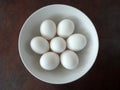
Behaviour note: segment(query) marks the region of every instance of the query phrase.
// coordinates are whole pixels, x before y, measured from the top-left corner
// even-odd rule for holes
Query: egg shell
[[[62,53],[60,57],[62,66],[67,69],[72,70],[76,68],[79,64],[79,60],[78,55],[74,52],[70,50],[66,50],[66,51]]]
[[[83,49],[83,47],[84,49],[87,43],[87,40],[85,36],[81,34],[74,34],[70,36],[67,40],[67,47],[72,50],[75,51],[79,51]]]
[[[50,47],[52,51],[59,53],[63,52],[66,48],[66,42],[63,38],[59,37],[57,37],[53,38],[50,42]]]
[[[54,23],[55,22],[49,19],[47,20],[45,20],[41,23],[40,28],[40,32],[43,37],[49,40],[53,38],[56,34],[56,24]]]
[[[56,67],[60,64],[59,55],[53,52],[48,52],[44,54],[41,56],[41,57],[39,62],[41,67],[46,70],[54,70],[56,68],[58,68]]]
[[[34,52],[38,54],[42,54],[48,51],[49,49],[49,44],[47,40],[42,37],[38,36],[37,36],[33,38],[30,43],[31,48]]]
[[[57,28],[57,33],[60,37],[67,38],[68,37],[74,32],[75,26],[72,20],[68,19],[63,19],[65,20],[60,21]]]

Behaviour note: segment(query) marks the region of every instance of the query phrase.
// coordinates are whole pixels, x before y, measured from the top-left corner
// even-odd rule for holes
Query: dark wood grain
[[[53,90],[104,90],[120,90],[120,85],[119,87],[120,81],[120,1],[118,0],[0,0],[0,90]],[[74,82],[68,84],[62,85],[54,85],[45,83],[33,77],[25,68],[20,59],[18,51],[18,38],[20,30],[24,22],[30,14],[31,14],[36,10],[44,6],[51,4],[55,4],[57,3],[66,4],[71,5],[81,10],[88,15],[95,25],[99,36],[100,46],[98,56],[96,61],[93,67],[92,68],[85,76],[78,80]]]

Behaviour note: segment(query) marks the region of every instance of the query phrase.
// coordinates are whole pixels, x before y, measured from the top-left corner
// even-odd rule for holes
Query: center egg
[[[57,37],[53,38],[50,42],[50,46],[51,50],[57,53],[59,53],[63,52],[66,48],[66,42],[63,38],[59,37]]]

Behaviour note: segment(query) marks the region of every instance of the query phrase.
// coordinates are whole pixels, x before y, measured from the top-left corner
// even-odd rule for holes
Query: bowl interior
[[[23,26],[20,33],[19,38],[19,44],[18,42],[19,47],[19,51],[21,59],[23,63],[27,69],[32,75],[41,80],[49,83],[58,84],[68,83],[78,79],[81,77],[90,69],[94,62],[96,58],[98,51],[98,38],[95,27],[87,16],[79,10],[70,6],[57,4],[55,5],[50,5],[42,8],[33,13],[26,21]],[[37,54],[32,51],[30,47],[30,42],[32,38],[36,36],[40,36],[39,28],[42,21],[46,19],[52,19],[56,24],[63,19],[67,19],[65,18],[71,19],[75,24],[75,33],[79,33],[83,34],[87,37],[87,41],[88,41],[87,45],[82,51],[78,52],[77,53],[79,57],[80,61],[79,66],[74,70],[68,70],[64,69],[61,65],[56,69],[52,71],[46,71],[41,68],[39,64],[40,55]]]

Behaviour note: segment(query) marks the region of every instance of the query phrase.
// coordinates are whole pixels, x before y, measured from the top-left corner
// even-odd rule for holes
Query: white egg
[[[79,62],[79,59],[76,53],[72,51],[68,50],[64,52],[63,52],[60,57],[61,59],[61,63],[63,67],[70,70],[74,69],[78,66]]]
[[[55,25],[54,21],[48,19],[48,20],[43,21],[40,26],[40,32],[43,37],[49,40],[53,38],[56,34],[56,23]]]
[[[75,51],[79,51],[83,49],[86,45],[87,44],[87,40],[85,36],[81,34],[74,34],[70,36],[67,40],[67,47],[72,50]]]
[[[65,19],[61,21],[60,22],[58,25],[57,30],[57,34],[61,37],[66,38],[71,35],[74,31],[75,27],[73,22],[72,21],[68,19]]]
[[[44,54],[43,54],[40,59],[40,64],[43,69],[48,70],[53,70],[58,66],[60,62],[58,54],[57,54],[53,52],[48,52]]]
[[[52,39],[50,43],[50,47],[52,51],[59,53],[63,52],[66,48],[66,42],[63,38],[59,37],[56,37]]]
[[[49,44],[47,40],[39,36],[34,37],[31,41],[30,44],[30,45],[33,51],[39,54],[42,54],[48,51],[49,49]]]

